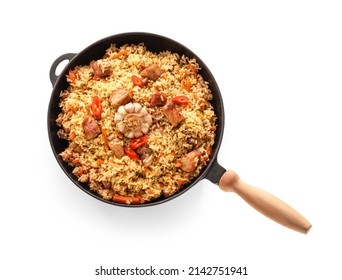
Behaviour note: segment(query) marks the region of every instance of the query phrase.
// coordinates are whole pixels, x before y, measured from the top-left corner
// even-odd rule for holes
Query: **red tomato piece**
[[[189,99],[185,96],[176,96],[178,97],[174,97],[171,101],[172,101],[172,103],[180,105],[185,105],[189,103]]]
[[[132,159],[136,160],[140,160],[140,159],[136,152],[130,148],[128,147],[124,147],[124,151],[126,155]]]
[[[132,81],[134,85],[135,86],[139,86],[140,88],[144,87],[144,83],[140,78],[135,75],[132,76]]]
[[[102,110],[102,105],[100,100],[98,96],[94,96],[92,102],[92,104],[91,109],[93,114],[96,119],[100,119],[101,118]]]
[[[148,138],[146,135],[138,138],[133,139],[130,143],[129,147],[133,150],[134,150],[146,144],[148,140]]]

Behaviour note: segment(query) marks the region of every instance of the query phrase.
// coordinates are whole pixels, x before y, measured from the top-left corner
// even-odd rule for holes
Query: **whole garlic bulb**
[[[141,106],[139,103],[129,103],[119,107],[114,117],[118,131],[122,133],[125,136],[129,138],[135,138],[140,137],[148,133],[149,129],[152,124],[152,116],[147,112],[146,107]]]

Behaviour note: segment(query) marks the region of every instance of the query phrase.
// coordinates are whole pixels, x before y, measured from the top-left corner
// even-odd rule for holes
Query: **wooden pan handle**
[[[233,171],[226,171],[221,178],[219,182],[219,186],[223,191],[230,192],[235,192],[254,208],[269,218],[282,225],[299,232],[304,233],[308,233],[312,225],[300,214],[295,210],[291,207],[279,199],[272,195],[260,189],[256,188],[241,181],[238,175]]]

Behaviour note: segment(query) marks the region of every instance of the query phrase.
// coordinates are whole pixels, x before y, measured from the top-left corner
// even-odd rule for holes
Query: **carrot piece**
[[[205,99],[201,99],[199,100],[198,100],[197,104],[199,105],[197,106],[204,107],[207,103],[207,101],[203,100]]]
[[[191,87],[191,83],[188,79],[186,82],[186,87],[185,87],[188,93],[189,91],[190,93]]]
[[[178,188],[181,188],[184,184],[188,182],[188,180],[187,179],[183,179],[179,181],[177,185],[178,185]]]
[[[200,100],[199,99],[198,95],[194,92],[193,94],[196,101]]]
[[[150,188],[146,190],[147,193],[152,195],[156,193],[155,192],[153,189]]]
[[[104,143],[104,145],[107,152],[109,149],[107,137],[107,133],[105,129],[103,127],[102,130],[102,136]]]
[[[202,162],[204,162],[204,163],[208,161],[209,159],[210,158],[206,155],[202,157]]]
[[[75,113],[78,111],[72,106],[70,106],[68,110],[67,109],[66,114],[68,114],[70,112]]]
[[[90,113],[91,112],[91,108],[92,106],[93,105],[89,104],[85,106],[85,109]]]
[[[76,138],[76,135],[75,131],[72,131],[69,136],[69,140],[72,141]]]
[[[211,156],[212,152],[212,146],[209,146],[206,153],[202,158],[202,162],[206,162],[208,161],[210,156]]]
[[[120,203],[126,203],[129,198],[124,196],[118,195],[114,195],[113,197],[113,201]]]
[[[127,204],[139,204],[143,203],[143,200],[141,196],[130,197],[126,196],[118,195],[114,195],[113,197],[113,201],[115,202]]]
[[[97,162],[98,167],[99,166],[103,164],[105,162],[101,159],[98,159]]]
[[[137,197],[133,197],[131,203],[132,204],[136,204],[143,203],[144,202],[141,196],[135,196]]]
[[[209,146],[207,151],[207,155],[210,156],[212,153],[212,146]]]
[[[181,167],[182,165],[180,161],[177,161],[174,165],[174,167]]]
[[[145,166],[145,171],[148,173],[152,173],[152,170],[150,168],[146,167]]]
[[[116,162],[114,159],[110,158],[110,162],[114,164],[123,166],[127,164],[124,163]]]
[[[80,176],[88,172],[90,168],[89,167],[89,166],[83,164],[79,170],[78,172],[78,176]]]
[[[195,77],[196,79],[197,77],[197,71],[195,67],[192,63],[189,63],[189,67],[190,69],[193,73]]]
[[[81,161],[78,159],[73,159],[72,162],[74,164],[79,163]]]
[[[75,152],[79,154],[83,153],[82,152],[82,148],[80,146],[76,146],[73,150]]]
[[[83,168],[81,168],[77,171],[79,172],[77,173],[80,178],[82,176],[84,171]]]
[[[71,153],[67,153],[63,155],[63,158],[68,159],[69,159],[73,156],[72,155]]]
[[[75,71],[69,70],[69,77],[72,83],[75,83],[76,79]]]
[[[124,55],[128,52],[126,50],[122,50],[116,53],[116,54],[111,57],[111,59],[116,59],[122,56],[123,55]]]

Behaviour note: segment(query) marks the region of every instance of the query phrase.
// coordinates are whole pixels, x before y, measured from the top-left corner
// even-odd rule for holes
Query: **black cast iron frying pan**
[[[81,189],[90,195],[104,202],[119,206],[132,207],[140,207],[156,205],[170,200],[182,194],[191,188],[199,181],[205,178],[218,185],[223,191],[234,192],[240,196],[253,207],[260,212],[271,219],[289,228],[306,234],[312,226],[302,215],[285,203],[272,195],[266,192],[242,182],[234,171],[227,171],[217,163],[217,156],[222,140],[224,128],[224,106],[219,88],[213,76],[208,68],[199,57],[185,46],[169,38],[155,34],[138,32],[129,32],[115,35],[99,40],[77,54],[69,53],[60,56],[53,63],[50,70],[50,78],[53,88],[48,109],[48,133],[51,146],[56,159],[62,169],[69,178]],[[60,112],[59,103],[59,96],[60,92],[68,87],[66,76],[69,70],[79,65],[87,65],[93,60],[100,59],[108,48],[112,42],[119,47],[125,44],[135,44],[144,43],[148,50],[155,52],[166,51],[166,50],[180,54],[191,58],[195,58],[201,67],[200,73],[209,84],[210,89],[213,95],[212,103],[217,117],[217,128],[215,141],[212,154],[208,164],[203,168],[199,176],[192,181],[175,194],[169,197],[162,197],[156,200],[139,205],[132,205],[122,204],[112,201],[104,200],[101,196],[94,192],[90,191],[88,185],[78,181],[76,177],[72,174],[72,169],[67,163],[63,161],[59,155],[68,145],[67,141],[61,139],[56,135],[59,128],[56,124],[56,120]],[[69,61],[58,77],[56,74],[56,70],[59,64],[65,60]]]

